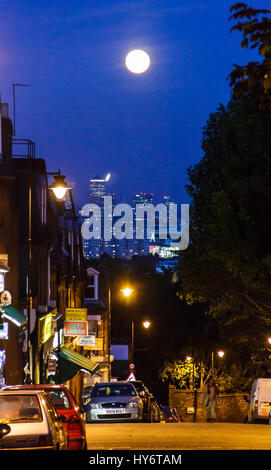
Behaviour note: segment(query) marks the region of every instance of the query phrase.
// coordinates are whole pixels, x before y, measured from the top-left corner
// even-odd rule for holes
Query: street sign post
[[[136,381],[136,378],[134,372],[131,372],[128,377],[127,380],[128,381]]]

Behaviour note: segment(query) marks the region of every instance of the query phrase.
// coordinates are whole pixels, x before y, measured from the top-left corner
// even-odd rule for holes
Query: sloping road
[[[87,424],[87,438],[89,450],[182,450],[271,450],[271,426],[263,424],[252,425],[246,424],[214,423],[189,423],[161,424],[155,423],[151,424],[147,423],[121,423],[103,424]]]

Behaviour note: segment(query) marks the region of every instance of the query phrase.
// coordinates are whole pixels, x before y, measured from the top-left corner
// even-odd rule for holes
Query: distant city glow
[[[125,62],[127,69],[133,73],[138,74],[144,73],[149,67],[150,65],[150,58],[148,54],[145,51],[141,50],[133,50],[128,53],[126,57]]]

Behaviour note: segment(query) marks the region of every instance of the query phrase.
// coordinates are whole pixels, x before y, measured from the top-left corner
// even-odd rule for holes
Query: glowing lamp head
[[[189,363],[190,362],[192,361],[192,357],[191,356],[187,356],[186,359]]]
[[[143,322],[143,325],[145,329],[148,329],[150,326],[151,325],[150,321],[147,320]]]
[[[105,181],[108,182],[109,181],[111,177],[111,173],[108,173],[105,178]]]
[[[269,337],[268,340],[269,344],[271,344],[271,337]]]
[[[218,351],[218,356],[221,358],[223,358],[225,353],[223,352],[225,351],[220,350],[222,351]]]
[[[146,72],[150,65],[150,57],[145,51],[137,49],[133,50],[128,53],[125,60],[125,64],[128,70],[133,73],[137,74],[141,74],[145,72]]]
[[[55,197],[59,200],[63,200],[65,197],[68,189],[71,189],[65,181],[65,178],[66,177],[59,174],[56,176],[54,176],[55,180],[49,189],[53,191]]]
[[[129,288],[124,288],[126,289],[122,289],[121,292],[123,292],[124,296],[127,297],[128,297],[132,294],[133,290]]]

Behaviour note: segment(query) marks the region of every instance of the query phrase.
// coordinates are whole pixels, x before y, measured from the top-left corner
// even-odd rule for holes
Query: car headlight
[[[127,408],[132,408],[140,406],[138,405],[140,404],[136,401],[137,402],[130,402],[127,404]]]
[[[98,409],[102,408],[101,404],[99,403],[92,403],[90,405],[92,410],[93,409]]]

